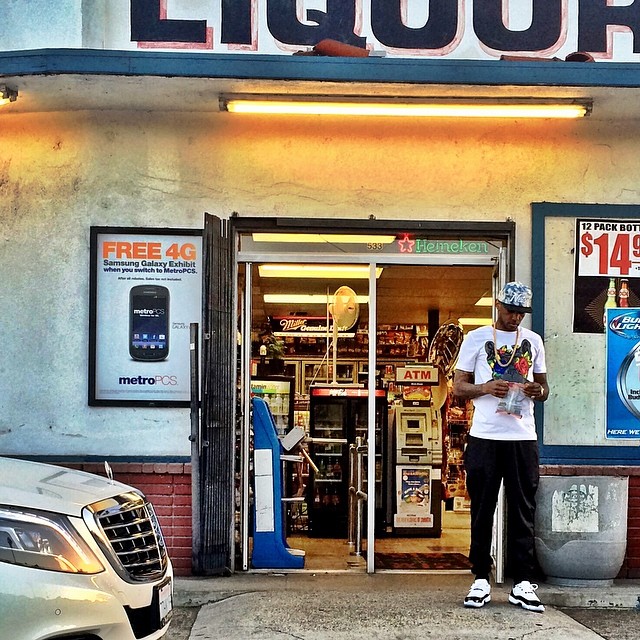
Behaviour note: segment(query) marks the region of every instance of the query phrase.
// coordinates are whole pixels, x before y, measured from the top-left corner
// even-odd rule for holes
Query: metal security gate
[[[202,376],[201,430],[194,451],[194,481],[198,504],[193,504],[193,509],[198,511],[198,530],[193,532],[194,543],[193,547],[192,568],[195,575],[209,575],[229,573],[234,571],[234,440],[235,436],[234,411],[236,393],[235,370],[235,334],[234,293],[235,281],[232,246],[227,222],[205,213],[203,244],[204,277],[203,284]]]

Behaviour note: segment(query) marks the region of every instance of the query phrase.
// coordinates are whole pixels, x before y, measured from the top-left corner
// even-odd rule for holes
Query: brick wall
[[[544,475],[583,476],[592,475],[629,476],[629,484],[627,534],[627,546],[625,559],[618,576],[620,578],[640,578],[640,467],[630,466],[587,466],[543,465],[540,473]]]
[[[158,516],[175,574],[179,576],[191,575],[192,531],[191,510],[191,465],[180,463],[112,463],[111,467],[116,480],[140,489],[153,505]],[[97,463],[65,465],[71,467],[104,476],[105,472],[104,464]]]
[[[625,561],[626,573],[624,577],[631,578],[640,578],[640,476],[636,475],[629,478],[629,503],[627,545],[627,549]]]
[[[152,503],[158,515],[176,575],[182,576],[191,575],[191,465],[179,463],[158,464],[114,463],[112,467],[115,479],[141,489]],[[622,466],[607,467],[599,466],[579,466],[547,465],[541,467],[541,474],[546,475],[616,475],[629,477],[629,493],[627,547],[625,559],[618,578],[640,578],[640,467]],[[105,476],[104,464],[65,465]]]

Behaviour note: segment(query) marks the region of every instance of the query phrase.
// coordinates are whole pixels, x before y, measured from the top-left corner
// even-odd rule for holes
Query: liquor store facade
[[[0,450],[6,455],[41,459],[101,471],[106,458],[118,478],[141,487],[157,505],[178,574],[280,569],[371,572],[395,569],[399,554],[406,570],[434,568],[416,563],[418,555],[448,555],[451,571],[469,570],[452,559],[468,552],[468,510],[461,457],[472,411],[449,394],[458,336],[491,319],[496,287],[510,278],[532,284],[533,312],[525,322],[545,338],[551,395],[537,416],[543,476],[574,478],[577,491],[597,477],[627,478],[624,552],[619,577],[640,576],[640,412],[636,407],[634,309],[640,306],[640,207],[636,184],[640,60],[632,48],[632,14],[615,7],[561,11],[549,0],[544,15],[520,2],[507,21],[495,19],[498,2],[461,3],[457,13],[424,15],[410,2],[391,15],[380,3],[344,3],[342,10],[306,3],[304,17],[277,2],[205,2],[60,3],[43,24],[11,8],[12,34],[0,55],[0,84],[8,103],[0,108],[4,144],[0,150],[2,298],[13,311],[4,325],[6,360],[1,376]],[[434,107],[485,107],[577,108],[578,118],[463,116],[461,110],[435,116]],[[327,113],[242,113],[235,107],[258,96],[265,102],[332,105]],[[168,314],[151,348],[134,329],[150,293]],[[353,115],[362,105],[410,109],[403,115]],[[312,50],[323,40],[367,51],[366,57],[347,47],[322,56]],[[198,376],[194,376],[192,324],[198,325]],[[587,521],[584,536],[600,533],[601,523]]]

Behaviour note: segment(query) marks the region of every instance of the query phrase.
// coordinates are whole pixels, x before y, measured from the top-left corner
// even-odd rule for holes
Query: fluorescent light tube
[[[341,265],[319,264],[269,264],[259,264],[258,269],[260,277],[291,278],[356,279],[369,279],[369,265]],[[376,267],[376,279],[382,274],[383,267]]]
[[[372,235],[316,234],[294,233],[252,233],[252,240],[256,242],[285,243],[317,243],[340,244],[363,244],[372,243],[389,244],[396,240],[396,235]]]
[[[585,117],[590,114],[592,106],[589,101],[517,99],[432,99],[426,98],[392,99],[361,97],[328,98],[293,96],[240,96],[220,99],[221,109],[234,113],[308,115],[337,115],[421,117],[480,118],[573,118]]]
[[[325,305],[333,302],[333,294],[326,295],[318,294],[264,294],[263,298],[265,303],[278,304],[286,304]],[[357,302],[361,304],[368,304],[370,298],[366,295],[356,295]]]
[[[492,318],[480,317],[465,317],[457,319],[459,323],[464,326],[486,326],[491,325],[493,321]]]

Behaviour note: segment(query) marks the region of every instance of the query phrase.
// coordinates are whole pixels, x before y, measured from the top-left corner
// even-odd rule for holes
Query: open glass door
[[[349,450],[358,441],[362,442],[361,460],[365,460],[368,430],[367,384],[362,364],[367,356],[367,322],[369,298],[369,266],[337,263],[333,260],[318,261],[318,256],[299,257],[295,263],[275,262],[268,256],[257,255],[252,262],[241,262],[238,272],[241,305],[238,311],[242,336],[241,403],[243,407],[238,475],[241,485],[240,530],[242,569],[364,570],[366,545],[354,554],[355,544],[348,540],[350,494]],[[264,418],[273,422],[272,446],[259,441],[256,407],[261,404]],[[362,503],[361,536],[366,529],[366,501]],[[300,433],[300,440],[289,449],[290,439]],[[365,474],[361,492],[367,491]]]
[[[300,233],[282,233],[267,237],[259,233],[242,234],[238,254],[238,314],[242,337],[241,375],[242,459],[237,478],[242,486],[241,533],[242,569],[258,568],[252,556],[257,531],[255,431],[249,415],[256,395],[263,395],[272,415],[276,437],[285,437],[292,425],[306,433],[302,443],[312,462],[285,461],[280,471],[282,494],[269,493],[266,511],[270,526],[280,523],[281,532],[274,536],[288,547],[305,551],[304,569],[373,571],[388,569],[440,569],[432,566],[386,566],[378,564],[380,555],[424,555],[425,545],[432,556],[468,554],[468,518],[462,465],[452,448],[461,454],[468,415],[459,416],[458,430],[444,431],[448,375],[428,380],[423,389],[412,388],[419,411],[395,416],[402,399],[395,376],[436,376],[438,367],[430,367],[428,349],[440,327],[461,322],[461,316],[487,316],[470,318],[469,329],[480,319],[491,322],[491,309],[475,307],[479,298],[491,298],[504,280],[498,249],[501,242],[444,242],[440,253],[426,253],[432,245],[393,235],[370,246],[354,236],[318,236],[318,242],[302,241]],[[339,313],[336,294],[343,286],[349,289],[347,312],[358,302],[357,325],[343,326],[341,318],[334,337],[334,313]],[[349,450],[360,439],[364,477],[359,489],[349,474]],[[359,554],[350,532],[350,496],[358,490],[362,493],[359,508]],[[423,429],[432,455],[429,460],[411,458],[419,447],[413,430]],[[458,530],[447,536],[425,535],[425,528],[439,528],[443,511]],[[426,485],[434,510],[416,520],[410,504],[424,499]],[[403,441],[390,428],[392,415],[406,421]],[[295,392],[278,387],[269,387],[271,377],[289,378]],[[442,403],[434,403],[432,386],[444,388]],[[444,439],[450,435],[452,458],[447,462]],[[273,483],[276,464],[274,457],[267,472]],[[400,507],[396,488],[406,482]],[[406,252],[411,241],[420,251]],[[469,255],[460,255],[459,248],[469,249]],[[284,416],[293,405],[293,417]]]
[[[465,264],[455,264],[451,258],[451,264],[383,264],[384,270],[376,285],[376,370],[388,401],[388,428],[384,453],[385,512],[381,527],[376,521],[375,557],[376,571],[397,570],[448,570],[460,572],[469,570],[470,512],[462,457],[473,411],[472,403],[454,398],[450,392],[453,374],[464,331],[491,323],[492,282],[495,260],[478,260]],[[396,303],[401,296],[402,306]]]
[[[494,574],[495,582],[499,584],[504,583],[505,573],[505,565],[506,551],[504,542],[505,536],[506,511],[504,486],[502,483],[498,497],[498,501],[494,518],[492,540],[492,557],[494,565]],[[501,248],[496,260],[493,277],[493,305],[494,323],[496,319],[495,301],[500,290],[506,282],[507,278],[506,273],[506,261],[504,258],[505,249]]]

